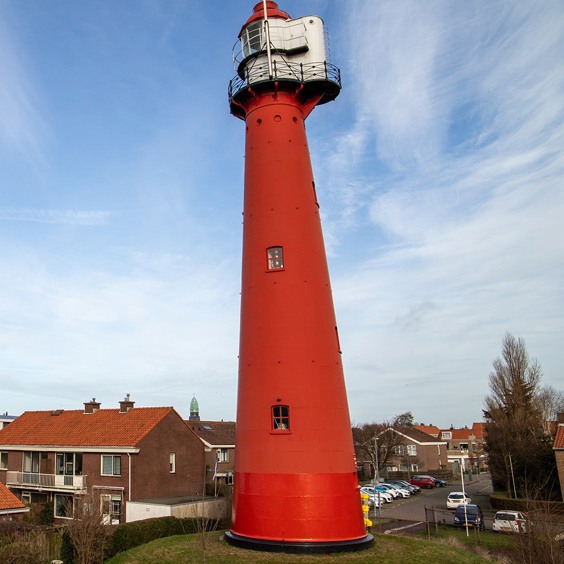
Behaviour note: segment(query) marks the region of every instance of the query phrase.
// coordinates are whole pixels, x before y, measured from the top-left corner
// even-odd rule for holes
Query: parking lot
[[[441,523],[453,524],[454,509],[447,509],[446,500],[449,493],[455,491],[462,491],[462,483],[460,479],[456,481],[449,482],[447,486],[430,489],[424,489],[419,493],[407,498],[396,499],[391,503],[383,504],[381,508],[371,509],[371,517],[376,525],[380,517],[387,521],[391,519],[405,522],[407,528],[410,524],[419,523],[423,524],[430,520]],[[486,528],[491,529],[494,512],[491,508],[489,498],[492,491],[491,481],[489,473],[474,475],[472,480],[464,480],[464,490],[472,499],[472,503],[480,505],[484,514]]]

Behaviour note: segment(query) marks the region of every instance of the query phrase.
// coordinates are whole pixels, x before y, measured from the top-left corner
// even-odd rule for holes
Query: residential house
[[[553,445],[557,468],[561,491],[561,496],[564,501],[564,413],[558,413],[558,419],[557,421],[558,425]]]
[[[440,429],[437,427],[433,425],[432,425],[417,424],[413,426],[414,428],[423,432],[435,438],[438,438],[440,433]]]
[[[130,501],[179,496],[201,495],[203,491],[204,451],[201,441],[172,407],[135,407],[128,394],[116,409],[103,409],[95,399],[84,404],[84,410],[63,410],[26,412],[0,431],[0,480],[24,503],[45,505],[52,502],[55,520],[60,521],[71,518],[77,502],[88,499],[98,503],[107,523],[125,522],[126,518],[125,505]]]
[[[214,488],[222,484],[231,485],[233,480],[235,449],[235,439],[236,423],[232,421],[200,421],[199,408],[197,400],[194,396],[190,405],[190,418],[186,422],[203,443],[205,452],[206,476],[206,483],[214,483]]]
[[[454,474],[458,474],[462,471],[470,471],[477,472],[483,470],[486,465],[486,460],[484,450],[485,424],[482,422],[478,423],[474,422],[471,429],[467,427],[455,429],[452,425],[449,429],[441,430],[439,438],[447,444],[448,457],[448,461]]]
[[[6,413],[0,415],[0,430],[5,427],[17,418],[16,416],[9,415],[8,412],[4,412]]]
[[[403,471],[409,474],[441,470],[447,468],[447,452],[445,442],[438,439],[413,427],[390,428],[379,434],[378,443],[393,445],[393,452],[386,467],[387,472]],[[386,441],[383,436],[387,433],[397,434],[393,441]]]
[[[4,484],[0,483],[0,521],[10,520],[8,521],[17,520],[22,520],[25,513],[29,512],[29,508],[16,497]]]

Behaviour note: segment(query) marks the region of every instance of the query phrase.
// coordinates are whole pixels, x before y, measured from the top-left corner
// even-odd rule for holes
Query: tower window
[[[289,430],[289,407],[282,405],[275,405],[272,408],[273,430]]]
[[[279,270],[284,268],[283,251],[283,247],[277,246],[275,247],[269,247],[267,250],[267,266],[268,270]]]

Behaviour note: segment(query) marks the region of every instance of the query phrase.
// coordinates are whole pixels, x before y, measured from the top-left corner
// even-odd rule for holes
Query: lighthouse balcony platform
[[[230,81],[228,94],[230,102],[242,92],[252,87],[276,83],[317,84],[324,92],[322,103],[333,100],[338,94],[341,88],[341,77],[339,68],[329,62],[296,63],[273,59],[272,64],[272,76],[270,75],[267,61],[256,60],[255,64],[246,66],[243,76],[238,75]]]

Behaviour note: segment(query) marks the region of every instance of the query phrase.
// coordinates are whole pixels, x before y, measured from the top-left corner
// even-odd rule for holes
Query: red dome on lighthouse
[[[276,2],[269,0],[266,2],[267,10],[267,14],[268,18],[277,18],[287,20],[291,17],[288,13],[280,9],[279,8]],[[259,2],[254,6],[253,13],[246,22],[243,27],[243,29],[251,23],[255,21],[262,20],[264,19],[264,9],[263,2]]]

